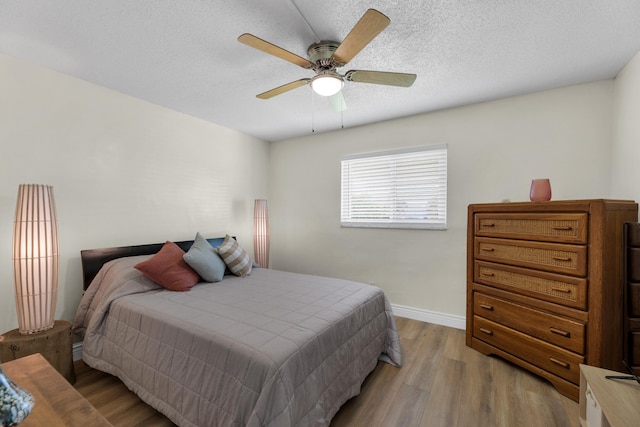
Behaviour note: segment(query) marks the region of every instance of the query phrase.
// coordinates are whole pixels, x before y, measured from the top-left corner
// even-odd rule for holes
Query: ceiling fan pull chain
[[[314,133],[315,131],[314,125],[315,105],[315,100],[314,91],[311,91],[311,101],[312,106],[311,123],[311,132]]]

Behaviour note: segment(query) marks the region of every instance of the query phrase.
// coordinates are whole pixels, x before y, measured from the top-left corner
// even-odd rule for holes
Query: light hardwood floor
[[[465,346],[465,331],[403,318],[396,318],[403,349],[403,368],[395,368],[381,362],[363,385],[361,394],[347,402],[335,416],[330,427],[407,427],[412,426],[433,427],[474,426],[579,427],[579,411],[577,403],[561,395],[547,382],[498,358],[485,356]],[[169,420],[142,402],[116,378],[89,368],[81,362],[76,362],[76,389],[115,426],[174,426]]]

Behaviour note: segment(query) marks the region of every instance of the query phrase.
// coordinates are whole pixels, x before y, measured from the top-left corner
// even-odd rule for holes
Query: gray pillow
[[[184,261],[194,270],[207,282],[218,282],[222,280],[226,269],[226,265],[217,252],[205,238],[199,233],[197,233],[193,244],[189,250],[183,257]]]

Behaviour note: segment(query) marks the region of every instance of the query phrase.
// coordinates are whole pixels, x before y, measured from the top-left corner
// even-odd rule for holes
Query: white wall
[[[638,53],[616,77],[614,87],[614,118],[612,155],[613,159],[612,178],[612,196],[619,198],[626,197],[640,202],[640,53]]]
[[[374,283],[384,289],[393,304],[434,312],[465,316],[466,229],[467,206],[471,203],[527,200],[531,178],[550,177],[554,199],[604,198],[609,196],[611,183],[612,81],[608,80],[495,101],[333,132],[272,143],[270,178],[271,186],[270,213],[272,241],[271,263],[273,268],[345,278]],[[339,224],[340,159],[349,154],[442,143],[448,143],[448,231],[424,231],[341,228]]]
[[[237,132],[188,116],[0,54],[0,333],[17,327],[14,299],[11,245],[14,214],[18,185],[22,183],[48,184],[54,186],[59,222],[60,256],[60,276],[57,318],[72,320],[81,295],[81,269],[79,256],[81,249],[192,239],[197,231],[211,237],[230,233],[236,235],[247,251],[252,253],[253,198],[268,198],[268,176],[269,144]]]

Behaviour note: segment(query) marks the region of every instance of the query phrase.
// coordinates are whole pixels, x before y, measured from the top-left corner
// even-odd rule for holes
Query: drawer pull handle
[[[481,227],[491,227],[489,228],[495,227],[495,224],[493,223],[481,223]]]
[[[550,357],[549,360],[553,363],[558,365],[564,368],[568,369],[570,368],[570,364],[566,362],[559,360],[553,357]]]
[[[554,260],[561,261],[571,261],[571,257],[564,257],[556,256],[552,256],[553,261]]]
[[[573,228],[570,226],[553,226],[552,228],[553,230],[564,231],[572,230]]]
[[[481,250],[487,252],[494,252],[495,250],[495,248],[487,247],[482,247]]]
[[[494,277],[495,275],[495,274],[490,272],[486,272],[482,271],[481,274],[483,276],[490,277]]]
[[[550,332],[555,334],[560,335],[564,337],[570,337],[570,332],[565,331],[551,326],[550,328]]]
[[[484,309],[488,310],[493,311],[494,307],[492,305],[486,304],[480,304],[480,306],[483,310]]]
[[[493,335],[493,331],[483,328],[480,328],[480,331],[485,334],[492,336]]]
[[[571,293],[571,289],[569,289],[553,287],[554,288],[550,288],[554,291],[570,294],[568,293]]]

